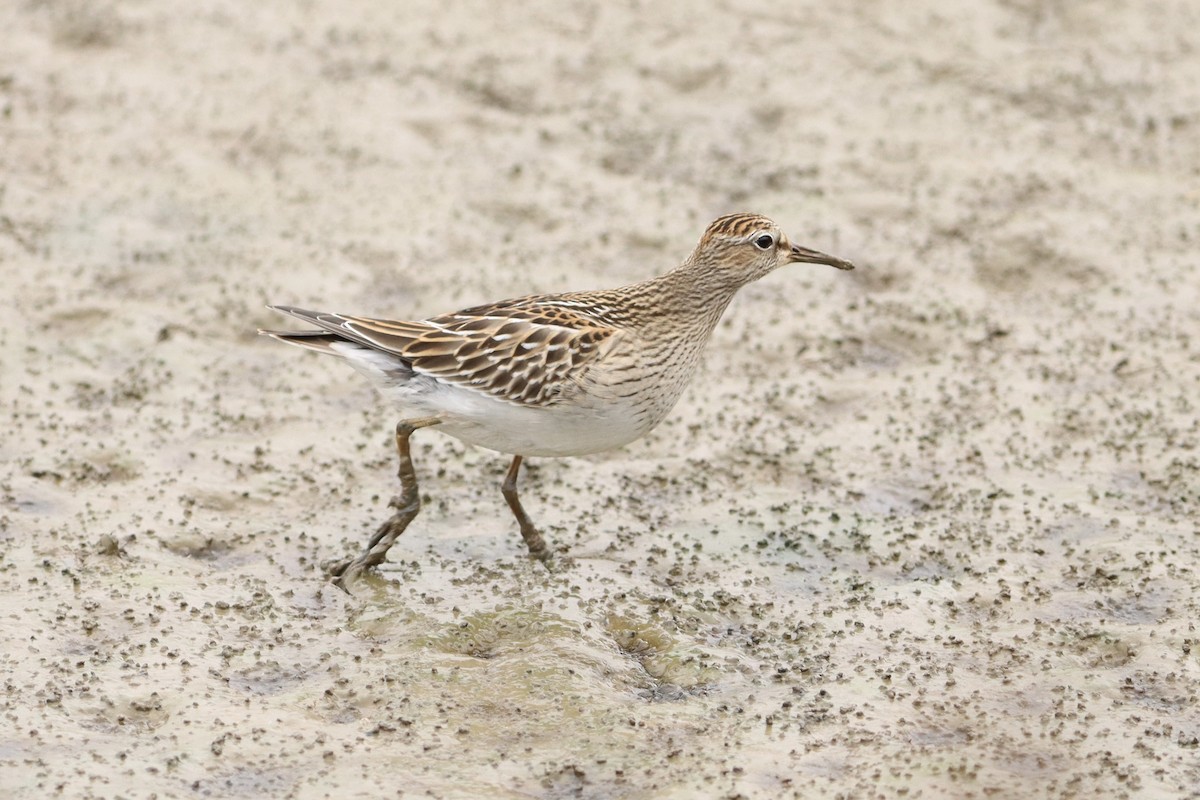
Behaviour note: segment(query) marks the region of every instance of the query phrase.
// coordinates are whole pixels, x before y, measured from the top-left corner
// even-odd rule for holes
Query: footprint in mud
[[[625,617],[615,616],[609,618],[606,625],[607,631],[622,654],[636,662],[646,674],[647,686],[639,693],[646,699],[652,701],[677,701],[696,694],[701,694],[721,679],[721,671],[706,664],[706,655],[676,642],[667,632],[651,624],[638,622]]]

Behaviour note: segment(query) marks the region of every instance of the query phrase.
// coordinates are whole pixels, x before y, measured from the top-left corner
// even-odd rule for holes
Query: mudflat
[[[1189,2],[1057,4],[1035,2],[522,6],[321,1],[304,3],[17,2],[0,7],[0,250],[5,320],[0,335],[0,660],[4,675],[0,782],[11,797],[1116,797],[1188,795],[1200,782],[1197,411],[1200,394],[1200,172],[1200,11]],[[642,441],[598,457],[528,461],[520,488],[527,508],[562,555],[554,573],[529,560],[499,490],[508,459],[425,430],[412,437],[425,505],[381,572],[349,597],[327,583],[320,564],[359,552],[396,489],[391,410],[346,366],[256,336],[283,323],[266,302],[377,316],[418,317],[520,294],[618,286],[668,270],[689,252],[709,219],[734,210],[770,215],[798,242],[855,261],[855,273],[795,265],[742,290],[714,335],[704,370],[666,423]]]

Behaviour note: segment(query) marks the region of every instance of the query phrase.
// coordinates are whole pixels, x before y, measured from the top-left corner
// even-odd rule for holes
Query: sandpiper
[[[417,515],[421,503],[408,441],[416,429],[432,426],[463,441],[514,456],[501,489],[532,557],[547,561],[551,551],[521,505],[517,490],[518,474],[524,457],[584,455],[619,447],[645,435],[665,418],[694,374],[711,333],[738,289],[791,262],[816,263],[850,271],[852,263],[793,243],[772,220],[760,215],[740,213],[720,217],[710,224],[692,253],[681,265],[663,275],[616,289],[525,296],[414,321],[377,319],[311,311],[289,306],[268,306],[315,326],[303,331],[259,331],[280,341],[340,357],[369,378],[402,415],[394,434],[399,457],[400,494],[390,501],[396,512],[378,528],[361,554],[329,568],[335,583],[343,589],[362,572],[383,562],[390,547]]]

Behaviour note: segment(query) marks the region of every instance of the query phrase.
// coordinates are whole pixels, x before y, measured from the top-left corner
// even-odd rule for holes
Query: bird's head
[[[721,271],[739,285],[754,281],[782,266],[793,263],[810,263],[825,264],[843,270],[851,270],[855,266],[850,262],[791,242],[775,222],[758,214],[738,213],[720,217],[711,223],[701,238],[690,259],[692,263]]]

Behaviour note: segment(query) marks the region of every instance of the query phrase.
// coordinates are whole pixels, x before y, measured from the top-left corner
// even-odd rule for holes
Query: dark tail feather
[[[260,329],[258,333],[275,339],[279,341],[315,351],[335,355],[339,355],[329,346],[336,342],[346,342],[346,338],[324,331],[315,330],[303,331],[286,331],[264,330]]]

